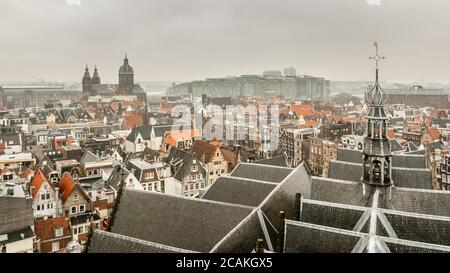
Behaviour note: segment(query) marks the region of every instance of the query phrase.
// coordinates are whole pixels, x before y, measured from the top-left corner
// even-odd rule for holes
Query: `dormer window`
[[[55,236],[56,238],[64,236],[63,235],[63,228],[61,227],[57,228],[55,228]]]

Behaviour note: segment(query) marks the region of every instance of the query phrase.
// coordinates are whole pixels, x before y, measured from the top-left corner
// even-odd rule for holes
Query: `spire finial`
[[[387,59],[383,56],[380,56],[378,52],[378,44],[375,40],[374,44],[375,50],[376,48],[376,52],[375,56],[371,57],[370,58],[370,59],[375,60],[376,65],[376,69],[380,68],[379,67],[379,61],[382,60]]]

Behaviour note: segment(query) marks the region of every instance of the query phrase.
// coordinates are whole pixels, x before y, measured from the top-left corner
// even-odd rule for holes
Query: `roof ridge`
[[[187,253],[199,253],[197,252],[181,248],[171,246],[157,243],[136,238],[119,234],[100,230],[96,229],[94,232],[101,235],[103,234],[107,236],[111,236],[112,237],[131,241],[137,243],[143,244],[143,245],[155,247],[176,252]]]
[[[192,198],[179,195],[172,194],[168,194],[157,192],[144,191],[136,189],[125,189],[125,191],[134,192],[152,195],[157,195],[165,197],[180,199],[195,202],[200,202],[213,204],[231,207],[249,209],[253,210],[257,207],[243,205],[239,204],[230,203],[204,199],[198,198]]]

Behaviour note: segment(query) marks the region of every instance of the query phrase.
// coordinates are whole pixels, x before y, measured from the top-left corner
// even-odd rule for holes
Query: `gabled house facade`
[[[165,171],[168,170],[163,168],[159,173],[156,166],[145,161],[140,159],[133,159],[128,162],[127,168],[131,171],[142,186],[144,190],[149,191],[164,192],[164,178],[167,177]],[[169,177],[170,175],[170,168],[167,164],[169,171]]]
[[[182,183],[182,191],[184,196],[189,197],[193,197],[199,194],[201,190],[206,187],[207,169],[206,165],[195,157],[193,154],[183,150],[175,148],[171,148],[169,156],[165,159],[167,164],[171,165],[171,170],[175,179],[176,179]]]
[[[143,126],[137,126],[132,129],[125,142],[125,151],[128,153],[135,153],[144,151],[145,148],[148,147],[155,150],[159,150],[163,142],[164,137],[167,132],[171,131],[173,125],[145,125]]]
[[[33,199],[33,210],[34,218],[56,217],[61,214],[61,201],[59,198],[59,193],[54,187],[46,178],[42,171],[39,169],[35,174],[30,183],[29,188],[30,193]]]
[[[62,253],[66,252],[66,248],[68,244],[72,239],[72,234],[70,226],[70,222],[69,217],[63,216],[61,217],[52,218],[44,219],[40,219],[35,221],[35,230],[37,242],[36,245],[36,249],[40,253]]]
[[[228,173],[228,163],[225,158],[220,148],[220,141],[215,141],[207,142],[200,140],[196,140],[193,145],[192,149],[192,153],[200,160],[206,165],[208,171],[206,181],[207,181],[206,186],[210,185],[216,181],[219,177],[224,176]]]
[[[61,179],[60,184],[59,192],[62,203],[62,208],[65,215],[75,216],[86,213],[90,211],[90,205],[91,201],[88,195],[81,185],[75,182],[69,173],[65,173]]]

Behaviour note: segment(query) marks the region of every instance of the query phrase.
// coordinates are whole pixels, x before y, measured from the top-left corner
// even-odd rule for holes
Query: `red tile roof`
[[[213,158],[218,147],[218,146],[212,144],[205,141],[200,140],[196,140],[193,145],[192,148],[192,153],[196,155],[199,159],[203,160],[204,157],[205,163],[209,163],[212,159]]]
[[[304,104],[306,105],[292,105],[290,106],[290,110],[296,114],[297,118],[298,118],[301,116],[305,117],[309,117],[314,115],[314,109],[312,105]]]
[[[396,137],[396,135],[394,131],[392,130],[388,130],[387,134],[388,138],[392,139]]]
[[[428,128],[428,133],[431,137],[434,140],[436,140],[440,139],[440,134],[438,129],[436,128]]]
[[[108,203],[108,200],[106,199],[103,199],[99,200],[93,201],[92,206],[94,209],[97,208],[101,211],[101,210],[105,210],[110,209],[113,207],[113,203]]]
[[[75,183],[73,179],[70,174],[71,173],[65,172],[60,182],[60,192],[62,201],[65,202],[72,192],[75,186]]]
[[[8,167],[6,166],[1,172],[1,174],[6,174],[4,173],[12,172],[12,170]]]
[[[33,199],[35,198],[37,193],[38,193],[40,188],[44,182],[48,183],[45,177],[45,176],[41,170],[42,169],[38,169],[31,181],[30,184],[30,190],[32,187],[34,188],[32,192],[31,192]],[[51,186],[50,183],[49,185]]]
[[[20,173],[19,176],[21,178],[26,178],[30,175],[33,174],[33,170],[31,168],[27,168],[27,169]]]
[[[231,151],[226,149],[221,149],[221,151],[226,161],[230,163],[231,167],[231,169],[233,169],[237,166],[238,162],[238,159],[234,153],[234,152]],[[230,169],[229,171],[231,171]]]
[[[70,236],[71,232],[69,224],[69,218],[61,217],[57,217],[59,218],[49,218],[45,220],[36,220],[34,224],[35,232],[36,236],[42,240],[43,241],[55,239],[55,229],[58,228],[63,228],[63,237],[66,236]]]
[[[143,119],[141,115],[139,114],[126,114],[123,122],[125,129],[130,129],[134,127],[135,126],[139,126],[143,125]]]
[[[201,135],[199,130],[182,130],[178,131],[171,131],[167,133],[165,139],[164,143],[174,147],[176,146],[178,141],[181,141],[188,140]]]

